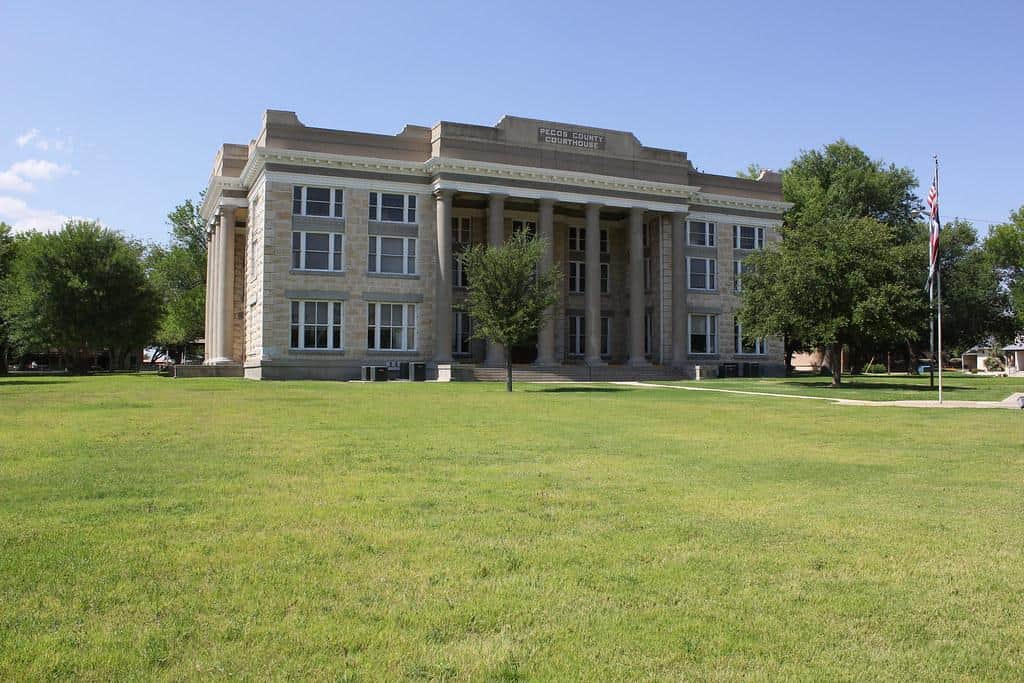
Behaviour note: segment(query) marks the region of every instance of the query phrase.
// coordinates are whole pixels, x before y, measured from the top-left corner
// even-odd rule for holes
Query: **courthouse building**
[[[225,143],[217,154],[201,213],[209,225],[206,371],[212,374],[242,374],[251,378],[358,378],[363,365],[388,366],[403,361],[426,362],[429,376],[454,365],[456,374],[503,363],[503,349],[472,337],[474,323],[461,308],[469,284],[457,255],[472,244],[499,244],[516,231],[530,231],[547,240],[543,269],[556,264],[564,275],[559,303],[535,340],[512,350],[513,360],[543,372],[570,376],[584,366],[593,378],[663,372],[665,376],[694,376],[696,366],[715,376],[721,370],[781,374],[784,360],[781,340],[748,338],[735,318],[745,258],[777,238],[784,209],[779,175],[768,172],[756,180],[699,172],[684,152],[643,146],[633,133],[507,116],[493,126],[441,122],[431,127],[408,125],[395,136],[306,127],[293,112],[267,111],[257,136],[247,145]]]

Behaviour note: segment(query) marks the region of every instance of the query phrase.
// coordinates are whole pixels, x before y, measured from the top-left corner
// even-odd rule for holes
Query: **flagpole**
[[[938,352],[937,356],[938,374],[938,398],[940,405],[943,401],[942,390],[942,306],[941,283],[941,272],[938,254],[938,250],[936,247],[935,265],[936,287],[937,320]],[[935,180],[936,200],[938,203],[939,181],[939,165],[937,155],[935,155]]]

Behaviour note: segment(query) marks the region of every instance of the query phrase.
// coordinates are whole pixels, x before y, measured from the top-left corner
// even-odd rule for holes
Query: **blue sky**
[[[913,168],[926,191],[935,152],[942,162],[942,216],[1000,222],[1024,202],[1024,40],[1024,2],[892,2],[836,3],[580,2],[144,3],[24,2],[5,0],[0,6],[0,219],[21,228],[51,229],[67,216],[95,218],[114,228],[149,241],[167,239],[166,212],[205,187],[216,148],[223,141],[244,143],[256,134],[264,108],[295,110],[307,125],[394,134],[406,123],[431,124],[441,119],[492,125],[505,113],[633,131],[645,145],[685,150],[702,171],[730,174],[752,162],[781,169],[801,151],[844,137],[877,158]]]

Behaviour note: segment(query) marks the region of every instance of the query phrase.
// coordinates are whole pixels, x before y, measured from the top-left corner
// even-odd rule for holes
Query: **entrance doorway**
[[[535,362],[538,356],[537,341],[537,335],[532,335],[524,344],[512,346],[511,356],[513,364],[526,364]]]

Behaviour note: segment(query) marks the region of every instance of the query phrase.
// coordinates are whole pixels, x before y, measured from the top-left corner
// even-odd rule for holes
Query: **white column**
[[[494,247],[501,246],[504,242],[504,203],[507,195],[499,194],[489,194],[487,236],[488,245]],[[486,349],[485,365],[501,367],[505,365],[503,346],[488,339]]]
[[[585,207],[586,225],[585,246],[585,361],[591,365],[603,365],[600,354],[601,321],[600,292],[600,211],[601,205],[596,203],[588,203]]]
[[[634,366],[648,365],[644,353],[645,297],[644,287],[643,216],[644,212],[642,208],[635,207],[630,210],[629,232],[630,246],[630,262],[629,269],[630,291],[629,334],[629,365]]]
[[[211,362],[217,364],[225,364],[232,363],[233,340],[234,256],[234,209],[230,207],[221,207],[218,250],[217,263],[217,317],[215,324],[217,331],[215,355]]]
[[[686,364],[687,348],[686,278],[685,263],[685,215],[681,212],[675,212],[671,214],[672,246],[672,270],[671,279],[672,301],[672,366],[678,368]]]
[[[452,332],[452,234],[451,225],[453,192],[449,190],[440,190],[436,195],[436,286],[434,323],[436,344],[435,359],[438,363],[451,363]]]
[[[553,266],[553,213],[554,199],[543,198],[538,201],[538,236],[546,242],[540,265],[541,272],[549,272]],[[542,325],[538,335],[538,352],[536,364],[543,366],[555,365],[554,346],[554,327],[553,310],[548,310],[548,317]]]
[[[217,333],[216,324],[219,299],[217,286],[218,274],[217,260],[219,255],[219,249],[220,233],[215,222],[211,221],[208,230],[207,253],[207,271],[204,336],[205,340],[204,355],[204,364],[211,364],[216,355],[216,341]]]

